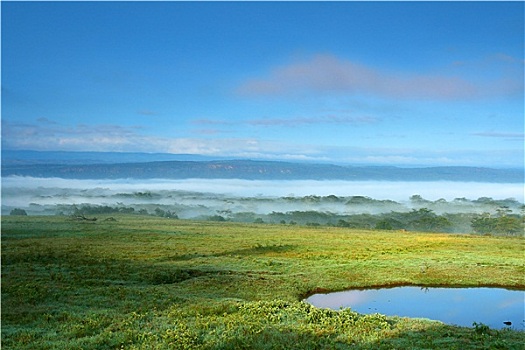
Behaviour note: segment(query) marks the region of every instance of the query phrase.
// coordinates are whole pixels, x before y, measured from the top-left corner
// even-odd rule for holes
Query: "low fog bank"
[[[186,218],[221,213],[242,213],[247,212],[264,215],[274,212],[307,211],[327,212],[337,214],[376,214],[394,211],[408,211],[413,209],[428,208],[439,214],[446,213],[472,213],[493,212],[498,205],[508,205],[513,212],[517,213],[524,196],[522,184],[509,183],[433,182],[332,181],[299,180],[295,181],[232,180],[219,179],[213,180],[199,179],[177,180],[75,180],[55,178],[13,177],[2,178],[2,215],[16,207],[28,210],[32,213],[51,214],[73,205],[131,206],[137,209],[151,209],[155,204],[177,212],[177,216]],[[502,204],[496,201],[514,199]]]
[[[438,232],[465,232],[523,234],[523,185],[513,184],[438,182],[315,181],[206,180],[69,180],[54,178],[5,177],[2,182],[2,215],[68,215],[81,218],[120,213],[158,216],[168,218],[267,223],[317,226],[322,225],[373,229],[429,231]]]
[[[322,196],[364,196],[382,200],[404,201],[412,195],[417,194],[429,200],[444,199],[448,201],[459,198],[475,199],[481,197],[490,197],[496,199],[514,198],[520,202],[524,202],[524,195],[523,183],[492,183],[437,181],[421,182],[372,181],[304,180],[248,180],[226,179],[194,179],[174,180],[162,179],[140,180],[131,179],[109,180],[79,180],[55,178],[41,178],[10,176],[2,179],[2,189],[17,188],[25,189],[50,188],[73,190],[80,190],[105,192],[110,195],[116,192],[175,191],[188,191],[192,192],[221,194],[236,197],[299,197],[311,195]]]

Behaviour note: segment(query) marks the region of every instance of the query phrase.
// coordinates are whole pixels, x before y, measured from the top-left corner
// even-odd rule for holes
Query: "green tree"
[[[518,218],[511,216],[503,216],[496,219],[495,228],[496,232],[500,233],[511,234],[524,233],[524,229],[523,225]]]
[[[497,210],[496,208],[497,216],[500,217],[504,217],[512,213],[512,210],[507,206],[500,206]]]
[[[408,199],[415,205],[421,205],[430,203],[431,202],[425,199],[420,195],[418,194],[414,194]]]
[[[403,228],[403,223],[398,220],[395,219],[390,217],[387,217],[377,222],[375,226],[375,229],[386,230],[392,230],[399,229]]]
[[[222,216],[218,215],[215,215],[211,216],[207,219],[210,221],[224,222],[227,220]]]
[[[520,217],[508,215],[505,215],[497,217],[492,217],[487,212],[482,215],[474,218],[471,222],[471,226],[474,231],[481,234],[487,234],[491,233],[498,234],[524,234],[524,225]]]
[[[432,210],[426,208],[422,208],[418,210],[413,210],[409,214],[409,219],[408,226],[414,230],[425,231],[441,232],[449,230],[452,226],[451,222],[445,217],[436,215]]]
[[[384,230],[393,230],[393,227],[391,223],[387,220],[381,220],[375,225],[375,229]]]
[[[160,217],[164,217],[166,213],[165,211],[157,207],[154,211],[155,215]]]
[[[483,234],[491,233],[495,231],[495,222],[494,218],[491,218],[489,213],[485,213],[480,216],[476,217],[471,220],[471,226],[474,231],[478,233]]]

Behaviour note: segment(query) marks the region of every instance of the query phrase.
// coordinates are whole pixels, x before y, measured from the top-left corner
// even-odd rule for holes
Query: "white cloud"
[[[445,150],[382,148],[364,145],[361,147],[316,145],[310,143],[308,139],[295,143],[289,140],[278,141],[258,138],[224,137],[202,137],[172,138],[144,135],[139,127],[126,127],[115,125],[78,125],[73,127],[45,121],[36,124],[24,123],[13,123],[2,120],[2,146],[6,149],[84,151],[156,152],[183,154],[196,154],[225,157],[238,157],[255,159],[298,160],[363,164],[419,165],[472,165],[514,167],[523,166],[523,149],[466,150],[451,149]],[[519,133],[492,133],[479,133],[478,136],[495,137],[524,137]],[[279,123],[279,119],[272,122]]]
[[[140,136],[135,132],[140,128],[136,127],[126,127],[108,124],[104,125],[92,125],[81,124],[74,126],[65,126],[49,120],[41,118],[37,120],[37,124],[25,123],[12,123],[2,119],[2,144],[4,148],[23,149],[56,150],[56,149],[67,150],[91,150],[95,151],[110,150],[117,151],[126,149],[131,147],[135,144],[142,144]]]
[[[248,138],[214,138],[210,137],[172,138],[145,135],[140,133],[141,127],[125,127],[117,125],[87,125],[67,126],[54,123],[12,123],[3,119],[2,124],[2,146],[7,149],[55,150],[76,151],[111,151],[134,152],[160,152],[184,154],[195,154],[240,157],[258,156],[277,157],[283,153],[288,153],[287,157],[308,157],[316,152],[310,147],[296,146],[281,142]]]

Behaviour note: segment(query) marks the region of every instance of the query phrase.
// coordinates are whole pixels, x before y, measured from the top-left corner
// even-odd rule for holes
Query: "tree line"
[[[280,212],[274,211],[267,214],[257,214],[253,212],[234,212],[228,209],[218,210],[213,215],[200,215],[192,218],[201,220],[264,223],[311,226],[326,226],[362,229],[395,230],[434,232],[446,232],[490,234],[524,235],[524,222],[525,206],[521,205],[521,213],[517,214],[502,202],[493,213],[485,212],[481,214],[469,213],[446,213],[439,215],[432,210],[426,207],[419,208],[408,211],[391,211],[387,213],[375,214],[362,213],[358,214],[342,214],[313,210]],[[85,216],[120,214],[147,215],[175,219],[179,218],[178,213],[163,206],[153,206],[149,209],[120,205],[115,206],[86,204],[80,205],[61,206],[60,215]],[[28,215],[24,209],[16,208],[11,210],[10,215]],[[364,197],[355,197],[352,202],[365,203],[371,199]],[[411,200],[420,204],[425,204],[425,200],[414,195]],[[480,198],[480,202],[495,204],[493,200],[488,198]],[[314,201],[325,199],[311,196],[302,200]],[[327,199],[336,200],[336,196]]]

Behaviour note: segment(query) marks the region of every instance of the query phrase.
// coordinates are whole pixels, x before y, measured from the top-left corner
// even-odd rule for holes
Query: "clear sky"
[[[422,165],[476,165],[500,167],[524,167],[524,2],[112,2],[2,2],[2,148],[7,149],[189,153],[217,156],[283,160],[313,160],[355,164]]]

